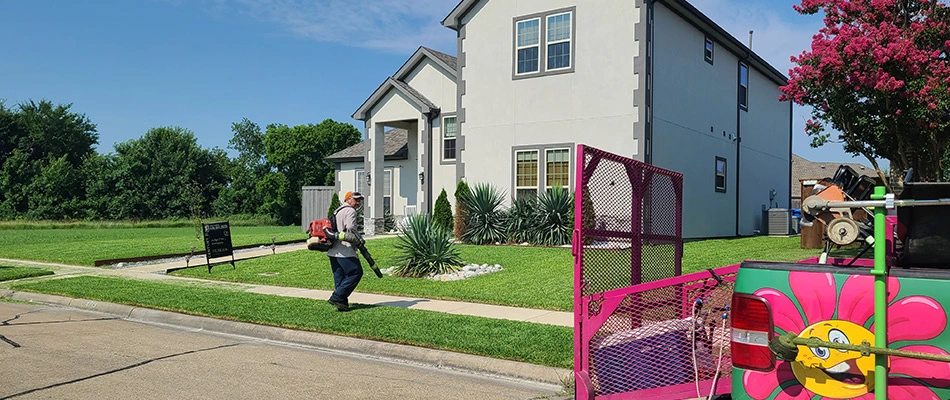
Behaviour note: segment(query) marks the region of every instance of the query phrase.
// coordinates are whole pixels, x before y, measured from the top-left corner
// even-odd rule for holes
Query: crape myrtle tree
[[[824,25],[813,38],[811,49],[791,58],[796,65],[790,71],[788,85],[782,87],[782,99],[813,107],[812,118],[807,121],[805,131],[812,139],[812,146],[817,147],[833,140],[826,127],[834,129],[846,152],[866,157],[884,182],[889,181],[875,160],[879,158],[890,160],[892,170],[898,173],[912,167],[917,179],[924,181],[944,180],[945,161],[950,135],[950,65],[947,58],[950,47],[950,13],[945,3],[935,0],[804,0],[794,9],[804,15],[824,13]]]

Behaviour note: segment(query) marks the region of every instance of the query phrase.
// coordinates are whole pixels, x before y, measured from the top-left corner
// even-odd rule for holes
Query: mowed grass
[[[569,249],[513,246],[485,246],[459,245],[463,260],[471,263],[499,264],[505,267],[503,271],[458,281],[444,282],[387,276],[378,280],[367,267],[356,291],[449,300],[463,301],[552,310],[571,311],[573,300],[573,259]],[[333,282],[328,259],[324,253],[309,251],[299,251],[238,262],[234,270],[229,266],[215,268],[210,275],[205,268],[194,268],[176,271],[175,275],[228,281],[333,290]],[[798,237],[754,237],[750,238],[711,240],[692,242],[684,244],[683,274],[739,263],[745,260],[780,261],[796,261],[818,255],[818,251],[800,249]],[[391,266],[396,255],[396,238],[368,240],[367,247],[381,268]],[[623,259],[622,253],[615,260]]]
[[[462,259],[469,263],[501,265],[505,270],[460,281],[438,282],[426,279],[400,278],[385,275],[382,279],[376,277],[363,259],[364,275],[357,288],[360,292],[404,295],[436,299],[455,300],[553,310],[570,310],[572,301],[573,261],[569,248],[541,248],[514,246],[487,246],[459,245]],[[175,275],[240,282],[333,290],[333,280],[328,257],[322,252],[303,250],[237,262],[235,270],[228,266],[215,267],[210,275],[206,268],[193,268],[175,271]],[[381,269],[394,265],[397,238],[382,238],[367,241],[367,247]]]
[[[188,253],[194,245],[197,251],[204,249],[203,237],[199,231],[197,236],[194,228],[178,227],[180,228],[125,228],[103,229],[86,228],[64,229],[14,229],[0,230],[0,258],[5,258],[63,263],[67,264],[92,266],[96,260],[136,257],[176,253]],[[231,226],[232,242],[234,246],[257,244],[271,244],[271,237],[276,237],[276,241],[303,240],[307,237],[298,226],[261,226],[241,227]]]
[[[14,289],[154,308],[196,315],[298,329],[439,349],[563,368],[572,368],[572,328],[539,324],[380,306],[353,305],[353,311],[346,313],[339,312],[325,301],[249,293],[228,289],[204,287],[198,285],[84,276],[12,285]]]
[[[13,280],[54,274],[51,271],[38,268],[7,266],[6,266],[0,265],[0,281],[8,281]]]

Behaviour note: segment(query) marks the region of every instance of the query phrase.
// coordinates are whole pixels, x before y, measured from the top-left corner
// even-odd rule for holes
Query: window
[[[383,190],[383,207],[384,213],[391,213],[393,189],[392,184],[393,171],[391,167],[384,169]],[[363,184],[365,184],[365,172],[361,168],[356,171],[356,183],[354,191],[359,191]],[[369,192],[363,195],[369,197]]]
[[[716,157],[715,174],[715,191],[717,192],[726,193],[726,180],[727,170],[726,159],[721,157]]]
[[[537,150],[532,150],[528,151],[516,151],[516,197],[520,197],[524,195],[537,195],[538,187],[538,158],[539,154]]]
[[[545,187],[549,189],[558,186],[568,189],[569,183],[569,157],[570,153],[569,149],[552,149],[546,151],[545,158],[545,173],[546,177],[545,182]]]
[[[514,20],[514,40],[513,79],[573,72],[573,42],[574,30],[573,21],[576,8],[572,7],[519,17]]]
[[[456,117],[445,117],[443,120],[443,127],[442,131],[443,135],[443,160],[447,161],[456,160],[456,136],[457,132]]]
[[[743,64],[739,64],[739,86],[738,101],[739,107],[743,110],[748,110],[748,103],[749,71],[747,66]]]
[[[714,44],[709,38],[705,38],[704,51],[704,55],[705,61],[712,65],[713,63]]]
[[[547,70],[565,69],[571,67],[571,38],[572,34],[571,17],[571,13],[564,13],[547,17]]]
[[[539,72],[540,42],[540,19],[534,19],[523,21],[517,23],[517,44],[517,74],[522,74]]]

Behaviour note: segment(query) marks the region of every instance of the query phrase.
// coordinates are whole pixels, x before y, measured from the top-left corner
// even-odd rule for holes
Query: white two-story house
[[[761,229],[764,207],[789,207],[792,104],[778,101],[786,77],[684,0],[462,0],[445,19],[442,25],[457,32],[457,58],[422,47],[391,77],[386,80],[353,115],[365,124],[366,141],[329,158],[338,162],[337,187],[341,191],[358,189],[368,195],[365,226],[371,232],[381,226],[384,208],[397,215],[431,211],[434,199],[443,188],[452,196],[458,180],[491,183],[513,197],[536,194],[555,185],[574,190],[574,154],[577,144],[589,145],[684,174],[683,233],[689,238],[753,235]]]

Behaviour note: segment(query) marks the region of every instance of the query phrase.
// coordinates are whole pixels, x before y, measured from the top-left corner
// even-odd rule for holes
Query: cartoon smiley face
[[[793,374],[805,388],[821,396],[838,399],[848,399],[861,396],[873,390],[874,378],[875,356],[863,357],[859,352],[824,348],[811,348],[804,346],[798,346],[799,350],[798,356],[792,366]],[[850,344],[874,343],[874,334],[867,329],[849,321],[837,320],[826,320],[814,324],[804,329],[799,336],[805,338],[816,338],[830,342]]]

